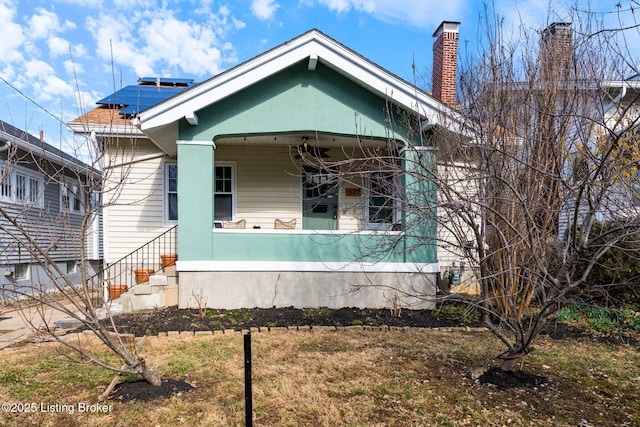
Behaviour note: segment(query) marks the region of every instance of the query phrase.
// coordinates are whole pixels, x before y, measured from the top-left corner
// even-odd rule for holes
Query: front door
[[[338,186],[335,178],[335,174],[328,170],[309,167],[305,167],[303,177],[303,229],[314,230],[337,230],[338,197]]]

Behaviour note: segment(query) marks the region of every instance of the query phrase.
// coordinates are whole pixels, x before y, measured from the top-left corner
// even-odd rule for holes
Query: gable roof
[[[160,145],[166,147],[177,134],[177,122],[185,117],[190,123],[197,123],[197,112],[214,103],[301,61],[308,60],[308,70],[313,71],[319,62],[382,98],[408,110],[417,112],[430,124],[439,124],[445,114],[458,128],[461,124],[455,111],[432,96],[381,67],[316,29],[313,29],[293,39],[188,89],[141,112],[136,119],[138,127]]]
[[[6,140],[9,144],[14,144],[18,147],[34,155],[39,156],[61,166],[69,167],[73,166],[78,167],[82,170],[88,171],[92,169],[89,165],[70,155],[43,141],[39,138],[4,121],[0,120],[0,140]]]

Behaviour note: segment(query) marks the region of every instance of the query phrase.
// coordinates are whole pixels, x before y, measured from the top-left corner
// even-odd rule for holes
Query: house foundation
[[[254,271],[248,272],[180,271],[179,308],[196,308],[200,306],[229,309],[285,307],[305,308],[314,307],[341,308],[345,307],[368,308],[384,308],[433,309],[436,289],[436,275],[432,273],[348,272]]]

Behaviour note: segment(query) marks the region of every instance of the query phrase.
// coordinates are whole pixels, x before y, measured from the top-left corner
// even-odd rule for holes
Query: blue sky
[[[47,142],[66,150],[73,140],[63,124],[95,106],[95,102],[122,86],[136,83],[138,77],[186,77],[201,81],[289,40],[312,28],[316,28],[399,76],[424,88],[430,84],[433,32],[443,20],[460,21],[460,50],[473,46],[476,38],[479,14],[483,11],[483,2],[468,0],[106,0],[0,0],[0,119],[36,135],[43,129]],[[518,26],[522,23],[533,30],[542,29],[551,20],[563,20],[568,16],[566,3],[543,0],[494,0],[495,8],[508,25]],[[616,1],[595,0],[591,8],[605,10],[613,9]],[[416,80],[411,64],[415,62]]]

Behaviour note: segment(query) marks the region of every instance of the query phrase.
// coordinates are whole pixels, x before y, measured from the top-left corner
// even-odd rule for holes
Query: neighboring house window
[[[166,194],[165,199],[165,217],[168,222],[174,222],[178,220],[178,185],[177,164],[173,163],[165,163],[165,190]]]
[[[75,182],[70,180],[62,183],[61,188],[61,206],[64,211],[76,213],[82,213],[83,209],[84,193],[82,188],[77,181]]]
[[[214,207],[215,205],[214,218],[216,221],[225,220],[232,220],[234,217],[235,195],[235,166],[232,164],[215,165],[214,188]],[[167,222],[174,222],[178,220],[178,171],[177,164],[173,163],[166,163],[164,184],[165,188],[165,214]]]
[[[28,279],[29,277],[29,264],[16,264],[14,268],[14,273],[15,279],[21,280]]]
[[[11,173],[8,173],[4,167],[0,166],[0,180],[2,180],[0,183],[0,198],[6,200],[12,201],[13,197],[12,198],[11,181]]]
[[[395,199],[394,197],[396,189],[394,178],[391,174],[380,172],[372,174],[368,181],[367,190],[366,220],[367,224],[367,228],[380,229],[392,229],[393,224],[397,222],[397,210],[395,207]]]
[[[67,274],[69,274],[76,273],[77,269],[77,265],[76,261],[67,261],[66,264],[66,270]]]
[[[4,168],[0,165],[0,174],[2,181],[0,184],[0,199],[11,202],[42,206],[43,202],[41,196],[41,192],[44,187],[43,183],[43,179],[36,174],[26,169],[17,166],[15,171],[6,173]]]

